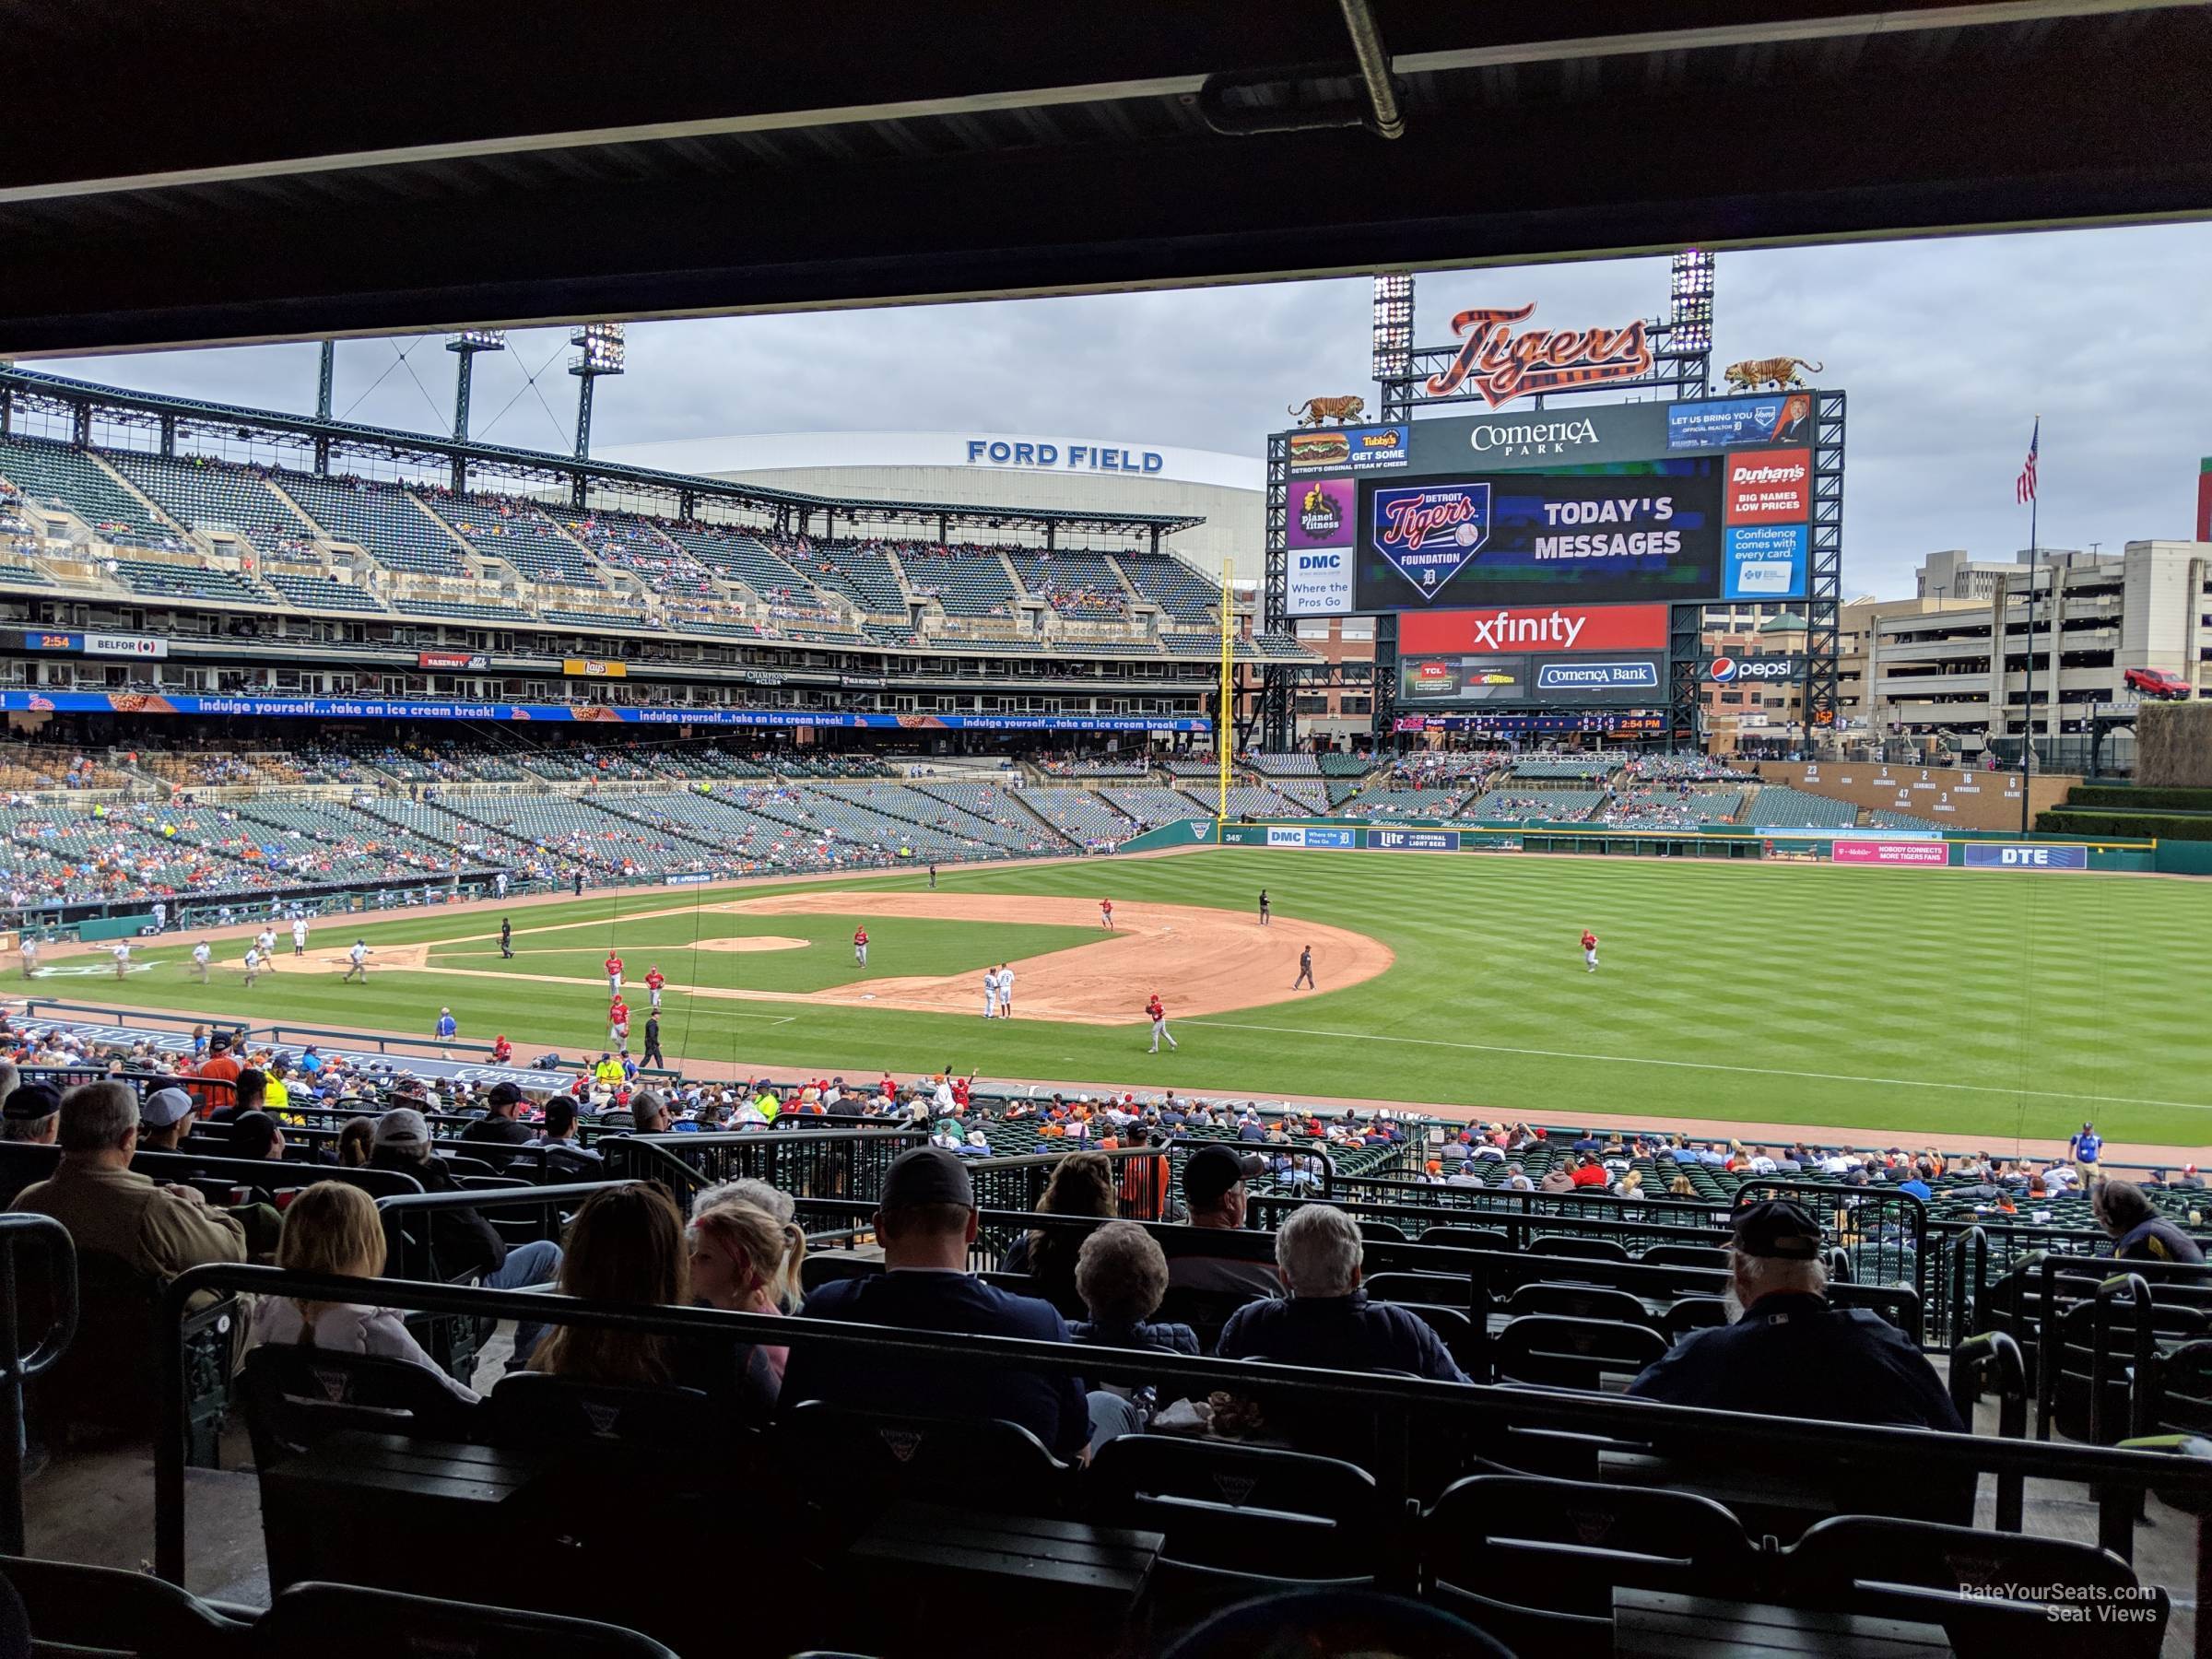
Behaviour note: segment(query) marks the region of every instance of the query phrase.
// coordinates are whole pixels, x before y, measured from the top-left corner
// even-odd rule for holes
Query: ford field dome
[[[741,434],[626,446],[607,451],[606,460],[850,500],[882,500],[1202,517],[1205,523],[1175,535],[1174,551],[1209,574],[1231,559],[1240,585],[1258,582],[1263,573],[1265,462],[1257,456],[1178,447],[1118,436],[963,431],[955,430]],[[1039,533],[1008,524],[1004,540],[1038,539]]]

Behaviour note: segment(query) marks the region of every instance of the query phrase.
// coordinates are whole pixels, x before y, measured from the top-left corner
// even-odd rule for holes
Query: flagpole
[[[2036,656],[2035,633],[2037,587],[2040,571],[2040,540],[2037,528],[2040,507],[2040,478],[2033,481],[2030,496],[2031,511],[2030,547],[2030,577],[2028,594],[2028,645],[2024,735],[2021,759],[2021,833],[2024,838],[2031,832],[2030,789],[2034,719],[2033,698]],[[2040,413],[2035,421],[2034,449],[2040,453]]]

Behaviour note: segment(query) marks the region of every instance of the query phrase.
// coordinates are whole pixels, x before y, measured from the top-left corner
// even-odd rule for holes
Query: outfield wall
[[[1214,845],[1407,853],[1515,852],[1820,862],[1900,868],[1952,867],[2026,870],[2212,874],[2212,865],[2179,851],[2187,844],[1973,831],[1852,830],[1778,830],[1735,826],[1663,830],[1593,826],[1588,824],[1415,821],[1387,825],[1310,819],[1222,823],[1193,818],[1150,830],[1122,846],[1124,853],[1209,844]]]

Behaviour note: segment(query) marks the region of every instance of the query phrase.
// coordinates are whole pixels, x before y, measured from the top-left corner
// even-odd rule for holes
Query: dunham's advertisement
[[[1719,597],[1721,590],[1721,481],[1717,461],[1695,458],[1657,464],[1665,470],[1632,475],[1500,474],[1414,483],[1369,478],[1359,481],[1353,608],[1371,612],[1559,603],[1690,602]]]

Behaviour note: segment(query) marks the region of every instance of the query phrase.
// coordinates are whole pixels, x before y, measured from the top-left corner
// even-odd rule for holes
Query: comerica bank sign
[[[1167,462],[1159,451],[1036,439],[971,438],[965,440],[965,465],[1148,475],[1162,473]]]

